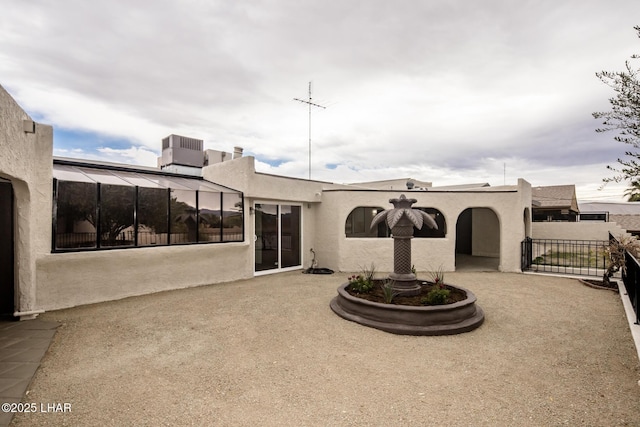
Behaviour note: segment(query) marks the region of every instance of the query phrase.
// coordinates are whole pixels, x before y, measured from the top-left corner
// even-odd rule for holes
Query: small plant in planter
[[[429,272],[432,284],[432,288],[425,297],[421,299],[421,303],[425,305],[441,305],[446,304],[448,298],[451,290],[446,289],[444,281],[444,270],[442,266],[437,269]]]
[[[382,290],[384,302],[387,304],[391,304],[393,300],[398,294],[394,289],[394,281],[390,279],[386,279],[380,285]]]
[[[373,288],[373,283],[366,280],[363,276],[359,275],[353,275],[348,277],[349,288],[355,292],[360,293],[366,293],[370,292]]]
[[[360,293],[368,293],[373,289],[375,284],[374,280],[375,272],[375,267],[373,262],[370,267],[366,268],[362,268],[361,274],[353,275],[348,278],[349,288],[355,292]]]
[[[429,273],[431,280],[435,285],[439,285],[442,289],[444,285],[444,270],[442,266],[440,266],[437,270],[431,271]]]
[[[425,305],[441,305],[445,304],[450,293],[450,291],[444,288],[444,285],[434,285],[433,289],[430,290],[426,296],[426,297],[422,298],[421,302]]]

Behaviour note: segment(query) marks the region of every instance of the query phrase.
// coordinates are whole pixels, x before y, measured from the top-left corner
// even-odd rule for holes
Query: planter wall
[[[484,314],[481,308],[476,305],[476,297],[472,292],[460,287],[468,296],[465,300],[450,304],[431,306],[411,306],[379,303],[366,300],[351,295],[346,291],[347,283],[338,287],[338,294],[330,303],[331,309],[339,316],[357,323],[392,333],[406,335],[447,335],[463,333],[477,328],[484,322]]]

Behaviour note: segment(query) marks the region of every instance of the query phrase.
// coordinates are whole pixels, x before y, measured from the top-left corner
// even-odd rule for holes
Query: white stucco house
[[[45,311],[160,291],[250,278],[262,274],[309,268],[313,250],[321,266],[340,272],[357,271],[373,262],[379,271],[393,271],[392,242],[385,227],[369,230],[371,219],[379,210],[391,207],[389,200],[403,194],[418,201],[412,207],[423,209],[436,220],[439,230],[420,230],[412,243],[412,259],[418,271],[435,270],[454,271],[477,256],[491,261],[495,271],[520,272],[520,243],[531,234],[531,186],[522,178],[513,186],[490,187],[484,184],[438,188],[427,182],[403,179],[346,185],[256,173],[253,157],[209,151],[198,174],[185,173],[181,168],[151,168],[54,158],[52,127],[34,122],[0,85],[0,289],[3,313],[26,319]],[[196,141],[185,138],[187,148],[202,152]],[[163,143],[163,158],[171,145]]]

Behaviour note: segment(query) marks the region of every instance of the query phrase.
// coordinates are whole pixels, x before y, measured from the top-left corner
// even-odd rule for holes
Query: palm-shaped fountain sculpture
[[[471,291],[447,283],[447,288],[456,290],[467,295],[463,300],[440,305],[420,305],[397,303],[379,302],[351,294],[348,290],[350,282],[338,286],[338,295],[331,300],[330,307],[340,317],[371,327],[397,334],[420,335],[436,335],[457,334],[470,331],[480,326],[484,319],[484,312],[476,303],[476,297]],[[425,224],[431,228],[438,228],[434,219],[424,212],[410,207],[416,200],[401,195],[398,199],[390,199],[395,208],[383,211],[374,217],[371,226],[375,226],[384,220],[391,229],[394,240],[394,271],[388,276],[394,282],[393,289],[396,295],[416,295],[428,288],[428,284],[416,278],[411,269],[411,240],[413,236],[413,227],[422,228]]]
[[[391,230],[394,241],[394,271],[388,277],[394,282],[393,289],[399,295],[415,295],[420,293],[421,287],[415,275],[412,271],[411,248],[411,242],[414,226],[420,230],[425,224],[430,228],[437,229],[437,222],[426,212],[410,207],[417,199],[407,199],[403,193],[399,198],[390,199],[389,202],[393,204],[394,208],[385,210],[377,214],[372,220],[371,229],[386,219],[387,224]]]

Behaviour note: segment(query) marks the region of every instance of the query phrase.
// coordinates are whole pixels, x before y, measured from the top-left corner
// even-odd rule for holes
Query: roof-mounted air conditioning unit
[[[196,139],[172,134],[162,140],[162,155],[161,166],[178,165],[202,168],[204,161],[203,140]]]

